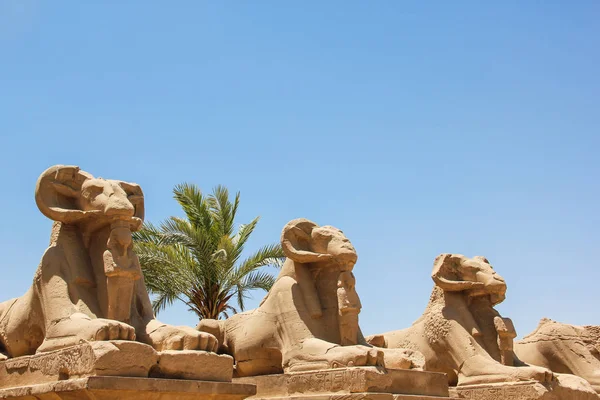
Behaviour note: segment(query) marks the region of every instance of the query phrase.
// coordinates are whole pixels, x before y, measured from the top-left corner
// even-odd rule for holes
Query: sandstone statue
[[[352,271],[357,259],[357,252],[341,230],[330,226],[320,226],[306,219],[294,219],[283,228],[281,243],[287,258],[274,285],[257,309],[235,315],[224,321],[204,320],[199,324],[198,329],[215,334],[221,343],[220,351],[230,354],[235,358],[237,376],[249,376],[324,369],[348,366],[365,366],[384,365],[388,367],[403,369],[422,367],[422,356],[417,352],[399,349],[379,349],[367,344],[360,330],[358,320],[361,304],[355,289],[355,279]]]
[[[600,329],[596,326],[578,326],[561,323],[544,318],[533,332],[515,343],[515,351],[519,358],[526,362],[545,367],[555,372],[573,374],[586,379],[599,394],[600,392]]]
[[[138,260],[132,248],[132,232],[140,228],[144,215],[144,196],[138,185],[121,181],[96,178],[74,166],[57,165],[48,169],[38,179],[35,195],[36,203],[43,214],[54,221],[49,247],[44,254],[34,277],[33,284],[24,296],[0,304],[0,352],[6,357],[15,357],[50,351],[86,342],[114,340],[138,341],[150,345],[156,350],[216,350],[218,343],[213,335],[186,327],[176,327],[164,324],[155,319]]]
[[[457,254],[442,254],[435,259],[432,275],[435,285],[425,312],[410,328],[367,337],[368,341],[375,345],[391,348],[409,348],[424,353],[426,370],[447,373],[451,385],[464,385],[501,382],[528,381],[548,382],[554,377],[548,369],[527,365],[514,356],[513,343],[516,333],[510,319],[502,317],[493,307],[505,299],[506,284],[503,278],[495,272],[488,260],[483,257],[468,258]]]

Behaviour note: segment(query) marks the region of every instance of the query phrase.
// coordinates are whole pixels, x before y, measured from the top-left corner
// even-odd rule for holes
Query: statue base
[[[186,380],[100,376],[89,377],[6,389],[0,389],[0,399],[21,400],[66,400],[83,399],[106,400],[134,400],[138,399],[151,400],[241,400],[255,393],[255,386],[225,382],[214,382]]]
[[[312,371],[234,378],[235,383],[256,384],[257,392],[251,400],[260,400],[264,399],[275,400],[304,400],[312,399],[317,400],[340,399],[349,400],[358,399],[397,400],[441,400],[449,397],[447,379],[445,374],[412,370],[396,370],[379,367],[349,367],[327,370]]]
[[[85,342],[75,346],[33,355],[6,359],[0,362],[0,389],[27,386],[95,376],[104,376],[168,378],[224,382],[232,382],[233,360],[230,356],[198,351],[171,351],[157,352],[151,346],[137,342],[127,341],[99,341],[97,342]]]
[[[560,374],[555,374],[555,378],[552,383],[543,384],[539,382],[513,382],[459,386],[450,389],[451,396],[455,398],[474,400],[597,400],[600,398],[587,382],[581,378],[572,375]]]

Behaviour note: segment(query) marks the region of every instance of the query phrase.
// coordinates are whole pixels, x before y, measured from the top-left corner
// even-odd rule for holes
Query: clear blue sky
[[[189,180],[207,191],[219,183],[243,194],[239,223],[263,216],[249,247],[277,241],[284,223],[299,216],[343,229],[358,250],[357,285],[363,304],[361,324],[367,334],[408,327],[423,311],[433,286],[430,276],[433,259],[442,251],[487,256],[509,285],[507,299],[498,309],[513,320],[520,336],[533,330],[541,316],[576,324],[600,324],[599,205],[600,85],[600,3],[596,1],[459,1],[455,2],[355,1],[183,1],[169,4],[151,1],[64,1],[4,0],[0,2],[0,164],[2,224],[1,299],[25,293],[49,239],[51,223],[37,210],[33,195],[37,175],[53,164],[76,164],[95,175],[140,183],[146,194],[147,219],[154,222],[180,212],[170,192],[175,184]],[[195,325],[197,319],[180,304],[159,316],[166,322]],[[255,306],[263,295],[258,292],[249,306]]]

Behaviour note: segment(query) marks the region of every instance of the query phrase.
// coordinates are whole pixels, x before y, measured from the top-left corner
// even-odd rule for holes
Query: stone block
[[[0,399],[13,400],[80,400],[84,399],[95,400],[241,400],[256,393],[254,385],[242,384],[227,382],[214,382],[187,380],[101,376],[88,377],[5,389],[0,389]]]
[[[114,376],[147,377],[150,370],[157,363],[158,355],[152,347],[141,343],[125,341],[104,341],[102,342],[88,342],[67,348],[34,355],[7,359],[0,362],[0,388],[38,384],[88,376]]]
[[[227,355],[215,355],[217,354],[198,351],[163,351],[159,353],[157,375],[151,374],[153,376],[196,380],[228,382],[232,381],[233,369],[233,358]]]
[[[150,346],[142,343],[129,341],[98,341],[84,343],[63,349],[32,355],[6,359],[0,362],[0,388],[6,388],[24,386],[95,376],[148,377],[202,380],[209,381],[232,382],[233,359],[229,356],[199,351],[171,351],[157,352]]]
[[[412,370],[395,370],[378,367],[351,367],[326,370],[256,376],[252,377],[234,378],[234,382],[243,383],[251,383],[257,385],[257,393],[253,400],[286,398],[293,399],[366,398],[388,399],[396,398],[400,399],[399,395],[410,395],[417,399],[432,397],[439,399],[449,397],[446,374],[434,373]]]
[[[563,375],[557,374],[555,379],[551,383],[545,384],[537,382],[512,382],[461,386],[450,389],[451,396],[457,398],[471,400],[598,400],[600,397],[591,389],[589,385],[580,378],[572,375]]]

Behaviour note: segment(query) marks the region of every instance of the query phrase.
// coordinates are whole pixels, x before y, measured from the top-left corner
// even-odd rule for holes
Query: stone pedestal
[[[241,400],[254,394],[256,390],[253,385],[231,383],[234,360],[229,356],[197,351],[173,351],[157,352],[151,347],[142,343],[127,341],[105,341],[101,342],[89,342],[59,350],[0,361],[0,399],[22,400],[97,399],[115,400],[144,399],[154,400],[197,399]]]
[[[239,378],[234,378],[233,382],[255,384],[257,388],[257,394],[250,399],[255,400],[269,399],[274,400],[284,399],[301,400],[307,399],[317,400],[340,399],[348,400],[355,399],[402,400],[440,400],[449,396],[446,374],[409,370],[394,370],[377,367],[350,367],[327,370],[302,372]]]
[[[138,342],[126,341],[100,341],[98,342],[88,342],[67,348],[39,354],[8,359],[0,362],[0,388],[5,388],[93,376],[153,377],[160,378],[194,379],[196,380],[230,382],[232,378],[233,361],[230,356],[198,351],[173,351],[157,352],[150,346]]]
[[[492,384],[484,384],[455,387],[450,389],[451,396],[456,398],[472,400],[599,400],[600,398],[591,388],[588,383],[584,381],[580,378],[572,375],[557,375],[553,383],[545,384],[537,382],[512,382]]]
[[[21,400],[241,400],[256,393],[253,385],[238,384],[227,382],[215,382],[187,380],[98,376],[83,378],[4,389],[0,389],[0,399]]]

